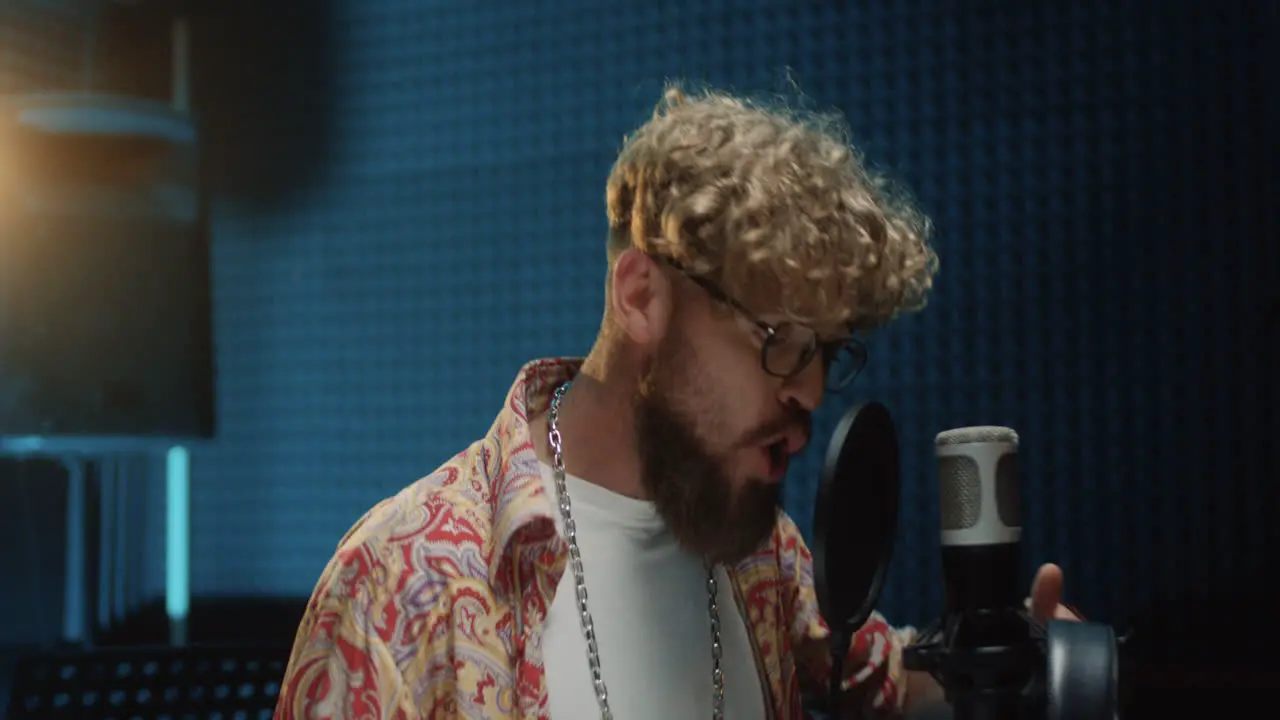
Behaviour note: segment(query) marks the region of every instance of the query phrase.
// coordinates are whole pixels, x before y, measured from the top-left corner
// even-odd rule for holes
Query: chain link
[[[565,383],[554,391],[549,414],[549,440],[552,450],[554,476],[559,508],[569,549],[569,564],[574,576],[581,628],[587,644],[589,670],[603,720],[612,720],[613,716],[609,705],[607,688],[603,678],[594,624],[589,608],[585,578],[567,486],[561,434],[558,428],[560,402],[571,383]],[[722,665],[722,649],[718,603],[718,584],[712,567],[708,565],[706,584],[710,622],[713,669],[713,720],[724,720],[724,679]]]

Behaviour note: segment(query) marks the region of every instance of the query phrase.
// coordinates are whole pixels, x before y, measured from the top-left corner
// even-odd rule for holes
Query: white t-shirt
[[[589,606],[595,627],[603,677],[615,720],[710,719],[713,693],[711,637],[705,570],[701,560],[681,550],[650,503],[628,498],[570,475],[566,480],[582,559]],[[579,613],[574,572],[567,565],[549,610],[542,639],[552,720],[596,720],[600,717]],[[766,716],[762,688],[747,630],[725,571],[716,569],[725,683],[725,720],[761,720]],[[550,496],[556,504],[556,525],[563,531],[551,468],[544,463],[541,471]]]

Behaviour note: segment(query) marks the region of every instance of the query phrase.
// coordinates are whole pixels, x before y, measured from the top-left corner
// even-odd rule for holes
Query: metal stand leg
[[[118,488],[116,463],[110,459],[105,459],[100,462],[98,479],[99,495],[99,533],[96,608],[97,629],[103,632],[111,627],[113,619],[112,604],[119,569],[115,564],[117,504],[115,496]]]
[[[125,611],[126,615],[137,612],[142,606],[147,594],[146,580],[152,559],[147,552],[147,539],[149,528],[146,524],[146,519],[152,511],[148,499],[151,495],[151,488],[157,474],[151,470],[154,465],[152,453],[133,457],[130,466],[131,487],[127,511],[130,523],[127,529],[127,563],[128,577],[126,586]]]
[[[86,559],[85,544],[86,498],[84,463],[77,457],[66,457],[62,461],[67,473],[66,533],[64,603],[62,640],[70,644],[81,644],[85,639],[86,610],[85,603]]]
[[[185,447],[175,446],[169,450],[166,459],[166,559],[165,576],[166,611],[170,622],[170,644],[183,646],[187,640],[187,622],[190,601],[189,586],[189,454]]]
[[[111,619],[114,624],[123,622],[129,609],[128,583],[130,579],[129,552],[131,539],[129,509],[129,486],[139,479],[126,475],[130,466],[121,461],[116,464],[116,481],[114,494],[113,553],[114,582],[111,595]]]

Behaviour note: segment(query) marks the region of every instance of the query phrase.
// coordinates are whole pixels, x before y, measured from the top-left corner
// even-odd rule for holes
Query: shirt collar
[[[494,423],[485,439],[485,446],[478,462],[484,463],[484,475],[490,479],[494,511],[493,517],[494,547],[501,553],[491,565],[491,585],[505,588],[511,578],[509,565],[517,546],[561,542],[554,525],[554,500],[546,493],[529,424],[530,419],[547,411],[554,388],[575,377],[583,361],[576,358],[545,358],[531,361],[521,368]]]

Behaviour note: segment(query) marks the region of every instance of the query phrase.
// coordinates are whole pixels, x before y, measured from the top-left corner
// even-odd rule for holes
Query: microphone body
[[[1020,555],[1021,526],[1017,472],[1018,436],[1012,429],[998,427],[977,427],[946,431],[939,434],[935,442],[940,482],[941,552],[948,613],[976,613],[1021,607],[1022,592],[1018,582]]]

